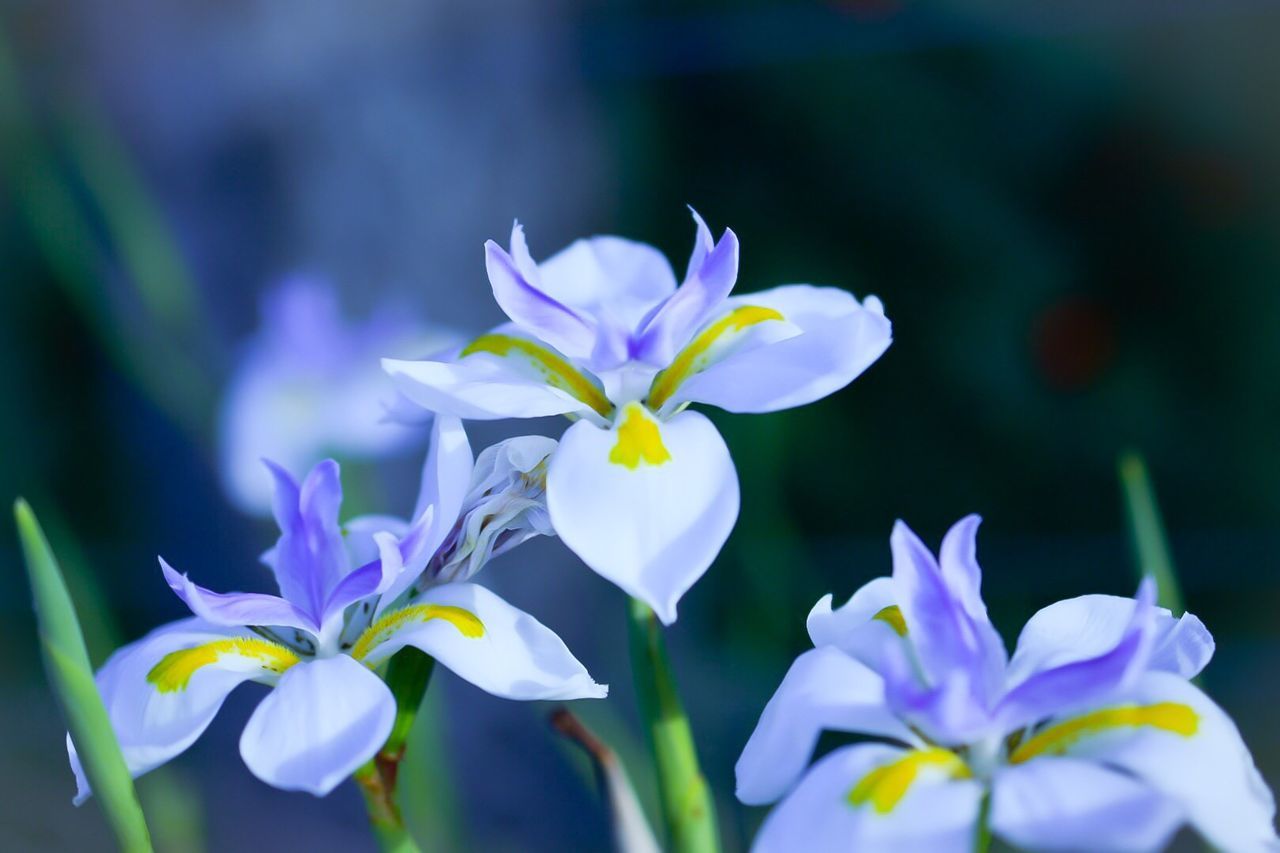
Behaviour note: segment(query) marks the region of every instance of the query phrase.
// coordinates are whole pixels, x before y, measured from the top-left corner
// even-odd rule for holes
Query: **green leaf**
[[[1141,455],[1134,452],[1121,453],[1118,463],[1118,472],[1124,499],[1135,563],[1139,576],[1151,576],[1156,582],[1158,590],[1158,604],[1168,609],[1177,617],[1184,612],[1183,599],[1159,509],[1147,467]]]
[[[52,687],[64,710],[71,736],[95,796],[113,829],[120,846],[127,853],[152,850],[146,824],[134,787],[94,679],[82,632],[62,574],[36,517],[27,503],[20,499],[15,504],[15,517],[31,585],[45,664]]]

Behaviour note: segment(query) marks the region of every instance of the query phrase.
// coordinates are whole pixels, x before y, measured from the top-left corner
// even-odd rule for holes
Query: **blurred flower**
[[[426,566],[447,539],[455,543],[446,553],[460,553],[454,527],[470,528],[470,515],[499,501],[505,485],[492,477],[499,463],[478,471],[478,483],[490,486],[464,510],[474,495],[470,449],[458,420],[438,417],[415,523],[402,540],[389,531],[373,531],[367,518],[363,530],[345,531],[337,522],[342,497],[337,464],[329,459],[318,464],[300,485],[278,466],[271,466],[276,481],[274,511],[282,536],[263,560],[272,568],[281,594],[215,593],[196,585],[161,560],[166,580],[195,616],[167,625],[115,653],[96,679],[131,771],[138,776],[185,751],[207,726],[231,690],[248,680],[274,687],[250,717],[240,741],[241,755],[254,776],[276,787],[324,795],[374,755],[389,735],[396,712],[395,699],[373,669],[405,646],[414,646],[473,684],[497,696],[514,699],[569,699],[605,696],[607,687],[596,684],[555,633],[481,586],[462,582],[431,582],[415,587],[412,601],[384,608],[416,579],[409,574]],[[508,514],[502,527],[519,540],[525,525]],[[72,749],[81,802],[90,792]],[[483,561],[472,547],[464,561],[476,568]],[[377,555],[362,564],[358,555],[370,549]],[[477,541],[485,539],[486,520],[480,520]],[[494,550],[492,532],[482,550]]]
[[[706,416],[685,409],[695,401],[737,412],[768,412],[809,403],[844,387],[877,359],[890,344],[891,328],[874,296],[861,303],[844,290],[803,285],[785,286],[739,298],[729,298],[738,270],[738,241],[730,230],[717,242],[696,212],[697,238],[683,284],[679,286],[666,259],[652,247],[611,236],[580,240],[541,264],[533,262],[518,223],[513,229],[510,255],[491,241],[486,245],[488,274],[498,303],[512,321],[472,341],[451,360],[384,361],[404,395],[428,410],[475,420],[564,414],[578,420],[565,434],[547,472],[547,502],[556,532],[591,568],[652,607],[665,623],[675,621],[677,601],[712,563],[736,521],[739,501],[737,476],[724,441]]]
[[[1235,851],[1280,849],[1273,827],[1274,801],[1230,718],[1190,681],[1212,657],[1213,640],[1201,622],[1189,613],[1179,619],[1153,605],[1154,585],[1144,581],[1135,600],[1097,594],[1059,602],[1036,613],[1024,628],[1011,661],[985,610],[975,556],[976,516],[955,525],[943,541],[939,560],[900,522],[892,535],[893,576],[869,582],[838,610],[824,597],[809,616],[809,631],[816,648],[799,656],[768,704],[737,765],[738,797],[749,805],[784,800],[768,818],[756,840],[756,849],[968,850],[975,844],[982,798],[990,795],[990,829],[1020,849],[1152,850],[1163,846],[1183,822],[1189,822],[1216,848]],[[839,748],[805,770],[823,729],[890,737],[897,745],[866,743]]]
[[[271,507],[271,481],[260,461],[271,458],[288,470],[305,470],[327,454],[347,458],[374,458],[405,449],[421,433],[407,424],[389,422],[383,412],[394,404],[395,391],[379,368],[378,359],[389,352],[418,355],[440,350],[454,339],[450,332],[422,327],[402,312],[384,308],[361,324],[349,324],[342,315],[336,291],[328,283],[298,276],[287,280],[266,295],[262,303],[261,326],[254,338],[248,342],[226,390],[220,418],[221,469],[227,495],[244,511],[265,514]]]

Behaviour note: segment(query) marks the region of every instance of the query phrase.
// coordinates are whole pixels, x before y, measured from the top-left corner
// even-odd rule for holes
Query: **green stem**
[[[988,853],[992,843],[992,834],[989,821],[990,815],[991,799],[989,791],[982,797],[978,818],[973,853]]]
[[[642,602],[632,599],[629,606],[630,641],[633,675],[641,716],[653,756],[670,849],[679,853],[716,853],[720,848],[713,800],[700,768],[689,723],[681,703],[670,667],[661,628],[652,610]]]
[[[364,796],[371,827],[383,853],[416,853],[419,849],[406,829],[396,796],[399,765],[404,757],[408,738],[434,669],[434,659],[414,648],[405,648],[392,657],[386,673],[386,681],[396,701],[397,711],[391,734],[378,754],[356,772],[355,779]]]
[[[1118,470],[1131,537],[1131,543],[1137,569],[1140,576],[1150,575],[1156,581],[1158,592],[1158,603],[1177,616],[1184,612],[1183,600],[1160,512],[1146,464],[1141,455],[1134,452],[1121,453],[1118,463]]]

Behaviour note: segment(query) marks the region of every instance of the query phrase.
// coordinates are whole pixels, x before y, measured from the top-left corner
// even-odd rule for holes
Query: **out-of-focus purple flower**
[[[396,712],[395,700],[374,669],[405,646],[415,646],[472,684],[498,697],[523,700],[597,698],[607,694],[551,630],[481,586],[465,581],[492,553],[530,536],[546,527],[538,518],[541,488],[534,480],[550,449],[548,438],[510,444],[473,466],[469,444],[457,418],[438,417],[424,473],[422,493],[412,525],[365,517],[359,525],[344,527],[338,523],[342,495],[337,463],[321,461],[300,484],[275,464],[274,514],[282,534],[265,557],[281,593],[212,593],[160,561],[166,580],[194,616],[165,626],[115,653],[95,677],[131,773],[138,776],[183,752],[204,731],[231,690],[248,680],[274,687],[249,719],[240,742],[241,756],[254,775],[276,787],[324,795],[374,755],[388,737]],[[77,803],[89,795],[88,785],[68,737],[68,746],[79,785]]]
[[[730,297],[738,272],[738,238],[727,229],[718,243],[696,212],[696,241],[683,283],[679,285],[667,260],[653,247],[616,237],[582,239],[540,264],[533,261],[518,223],[513,229],[509,254],[491,240],[486,246],[488,273],[496,300],[512,322],[477,338],[449,359],[384,362],[405,396],[428,410],[475,420],[564,414],[578,420],[564,435],[548,471],[547,501],[555,531],[589,567],[652,607],[666,624],[675,620],[678,600],[711,565],[736,521],[739,503],[737,474],[724,441],[708,419],[687,406],[700,402],[736,412],[769,412],[810,403],[844,387],[875,361],[891,343],[891,326],[877,298],[858,299],[837,288],[790,285],[740,297]]]
[[[1134,600],[1096,594],[1059,602],[1036,613],[1026,625],[1010,660],[981,599],[975,540],[979,519],[971,515],[952,527],[937,559],[901,521],[892,535],[893,576],[870,581],[837,610],[827,595],[814,608],[807,623],[815,648],[797,658],[765,710],[737,765],[737,796],[750,805],[782,800],[756,838],[756,850],[970,850],[975,842],[983,797],[990,796],[989,829],[1020,849],[1158,850],[1183,823],[1190,823],[1216,848],[1235,851],[1280,850],[1274,827],[1275,803],[1230,718],[1190,681],[1212,657],[1213,639],[1198,618],[1153,607],[1154,584],[1145,581]],[[891,739],[896,744],[864,743],[835,750],[806,770],[822,730],[855,732]]]
[[[389,351],[418,356],[446,347],[457,337],[444,330],[427,328],[400,311],[383,308],[361,323],[351,323],[343,316],[335,288],[317,279],[297,277],[286,280],[263,298],[260,329],[247,344],[226,389],[220,417],[221,472],[226,491],[236,505],[248,512],[265,513],[270,509],[272,482],[260,460],[273,459],[287,470],[305,470],[327,455],[343,458],[373,458],[400,451],[420,437],[422,432],[403,422],[403,417],[388,419],[385,412],[396,403],[396,392],[379,367],[379,358]]]

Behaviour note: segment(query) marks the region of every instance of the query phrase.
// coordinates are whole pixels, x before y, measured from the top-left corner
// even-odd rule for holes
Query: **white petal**
[[[1097,656],[1114,647],[1120,640],[1132,616],[1133,598],[1106,595],[1086,595],[1057,602],[1038,611],[1024,626],[1006,677],[1012,687],[1036,672]],[[1199,619],[1189,613],[1176,620],[1166,608],[1156,608],[1154,639],[1150,668],[1177,673],[1189,679],[1199,673],[1212,657],[1214,646],[1212,637]]]
[[[395,701],[388,687],[365,666],[345,655],[309,661],[291,668],[251,716],[240,739],[241,756],[252,773],[264,782],[285,790],[301,790],[323,797],[375,754],[390,734],[396,712]]]
[[[672,400],[703,402],[736,412],[767,412],[803,405],[826,396],[848,384],[879,358],[891,343],[891,325],[870,297],[865,305],[843,290],[802,285],[790,285],[729,300],[729,306],[752,305],[778,310],[794,332],[780,340],[760,339],[759,345],[745,346],[687,378],[672,396]]]
[[[1062,757],[1048,757],[1001,769],[994,778],[990,818],[993,832],[1020,849],[1035,850],[1144,851],[1163,849],[1184,818],[1180,807],[1136,779],[1087,761]]]
[[[848,796],[857,783],[878,766],[905,756],[905,751],[879,745],[866,744],[837,749],[814,766],[795,789],[767,818],[752,847],[754,853],[792,853],[796,851],[858,851],[868,853],[936,853],[940,851],[967,851],[972,849],[982,788],[974,780],[948,780],[926,777],[917,780],[893,809],[884,814],[867,805],[853,806]]]
[[[546,293],[565,304],[594,316],[607,318],[625,326],[628,331],[634,330],[646,312],[676,289],[675,276],[665,256],[652,246],[616,236],[601,236],[576,241],[540,264],[541,286]]]
[[[607,686],[596,683],[556,634],[528,614],[512,606],[488,590],[472,583],[452,583],[430,588],[405,608],[388,613],[370,629],[374,641],[362,658],[372,666],[409,644],[427,653],[462,678],[492,694],[508,699],[533,700],[600,698],[607,695]],[[353,652],[361,657],[364,651],[359,644]]]
[[[806,652],[797,658],[766,706],[736,765],[737,798],[748,805],[771,803],[787,793],[803,773],[824,730],[876,734],[912,743],[914,736],[884,705],[883,679],[867,667],[835,648],[825,647]]]
[[[276,674],[262,667],[261,662],[233,654],[221,655],[207,665],[189,667],[188,678],[167,685],[163,691],[148,677],[169,653],[242,637],[256,643],[261,640],[248,632],[220,627],[195,619],[186,619],[162,627],[117,651],[94,677],[131,774],[136,777],[182,753],[203,733],[233,688],[248,680],[275,682]],[[69,739],[70,758],[78,781],[77,802],[82,802],[90,792]]]
[[[877,672],[883,672],[886,644],[903,641],[890,621],[875,616],[896,605],[893,578],[881,577],[872,580],[855,592],[845,604],[836,609],[832,608],[833,597],[829,594],[818,601],[808,616],[807,628],[814,647],[833,646],[862,662]]]
[[[431,411],[472,420],[537,417],[570,413],[589,414],[591,408],[567,392],[550,386],[511,360],[484,353],[479,353],[454,362],[438,361],[409,361],[383,359],[383,367],[395,382],[397,388],[411,401]]]
[[[566,431],[548,469],[547,499],[552,523],[562,540],[591,568],[633,596],[646,602],[666,625],[675,620],[677,602],[712,563],[733,527],[739,508],[738,478],[727,448],[712,423],[699,413],[686,411],[661,424],[640,405],[632,403],[620,415],[621,426],[606,430],[581,421]]]
[[[1153,726],[1119,727],[1077,740],[1067,750],[1067,754],[1099,761],[1132,773],[1182,806],[1189,820],[1214,848],[1233,851],[1280,850],[1274,826],[1275,801],[1231,719],[1201,691],[1178,675],[1154,671],[1142,677],[1120,703],[1144,704],[1174,703],[1190,707],[1197,717],[1194,734],[1187,735]]]

